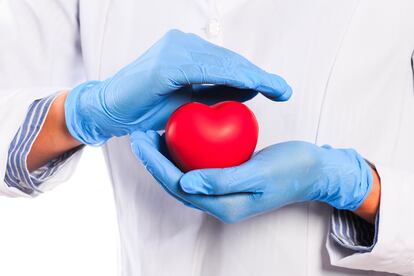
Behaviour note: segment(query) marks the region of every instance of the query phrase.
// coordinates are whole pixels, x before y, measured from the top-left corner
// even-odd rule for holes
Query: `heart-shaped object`
[[[185,104],[177,109],[171,116],[167,124],[165,134],[167,147],[171,157],[178,167],[185,172],[196,169],[207,168],[221,168],[235,166],[239,165],[248,160],[253,153],[257,143],[258,135],[258,123],[253,113],[248,107],[241,103],[233,101],[226,101],[210,106],[194,102]]]

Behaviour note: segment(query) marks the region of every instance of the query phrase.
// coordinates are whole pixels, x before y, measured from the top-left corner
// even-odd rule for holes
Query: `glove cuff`
[[[72,90],[68,95],[65,102],[65,117],[67,129],[74,138],[86,145],[99,146],[106,142],[111,136],[105,135],[100,129],[94,118],[96,118],[95,113],[98,112],[99,106],[99,95],[98,91],[89,91],[95,88],[101,81],[89,81],[79,85]],[[96,99],[91,99],[92,97],[96,97]]]
[[[324,146],[321,148],[325,151],[321,167],[322,177],[324,183],[320,188],[319,198],[317,200],[325,202],[338,209],[349,210],[353,211],[359,208],[368,196],[372,188],[373,182],[373,178],[370,165],[366,162],[362,156],[352,149],[334,149],[329,146]]]
[[[355,152],[357,156],[356,156],[360,170],[361,174],[361,181],[355,186],[354,195],[355,193],[355,198],[349,203],[348,210],[353,211],[357,210],[363,203],[370,193],[373,185],[373,181],[372,168],[362,156]]]

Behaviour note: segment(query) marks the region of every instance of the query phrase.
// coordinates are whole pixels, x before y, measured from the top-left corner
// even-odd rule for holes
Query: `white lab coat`
[[[285,140],[302,140],[339,147],[352,147],[376,165],[381,178],[382,192],[377,244],[370,253],[358,253],[340,248],[329,236],[330,207],[317,203],[306,203],[289,206],[234,225],[226,225],[203,213],[186,207],[165,193],[134,157],[127,137],[112,139],[103,147],[113,183],[121,237],[122,259],[122,275],[381,275],[361,270],[372,270],[414,275],[414,163],[414,96],[411,60],[414,47],[414,0],[288,0],[231,0],[209,1],[179,0],[170,1],[50,0],[39,1],[7,0],[0,3],[0,135],[0,173],[4,175],[9,144],[25,116],[28,105],[34,100],[71,87],[86,79],[104,79],[138,57],[168,30],[174,28],[195,33],[213,42],[238,52],[265,69],[283,76],[293,86],[294,94],[288,103],[276,103],[259,96],[248,103],[257,116],[260,127],[259,148]],[[79,152],[53,177],[41,187],[48,190],[69,177],[79,157]],[[10,196],[23,196],[20,192],[1,182],[0,193]]]

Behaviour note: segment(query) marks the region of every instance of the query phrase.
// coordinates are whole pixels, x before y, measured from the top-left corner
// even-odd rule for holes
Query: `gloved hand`
[[[195,170],[184,174],[169,161],[161,152],[164,152],[163,141],[156,132],[151,131],[146,133],[140,132],[135,132],[131,135],[132,149],[148,170],[169,193],[187,205],[193,206],[211,214],[224,222],[231,223],[296,202],[313,201],[321,201],[339,209],[356,210],[363,202],[371,190],[373,180],[370,166],[366,162],[354,149],[335,149],[328,146],[320,147],[307,142],[293,141],[272,145],[258,152],[248,161],[240,166],[222,169],[213,169]]]
[[[72,136],[84,144],[99,145],[103,143],[112,136],[120,136],[128,134],[135,130],[159,129],[163,128],[171,113],[182,104],[201,97],[201,101],[246,100],[253,97],[259,92],[272,100],[281,101],[287,100],[291,94],[291,89],[281,77],[266,72],[251,63],[241,56],[231,51],[208,42],[193,34],[188,34],[175,30],[170,31],[139,58],[121,70],[112,77],[103,81],[89,81],[78,86],[69,93],[65,103],[65,113],[67,127]],[[206,94],[213,89],[216,93],[207,99]],[[212,84],[217,86],[212,87],[200,84]]]

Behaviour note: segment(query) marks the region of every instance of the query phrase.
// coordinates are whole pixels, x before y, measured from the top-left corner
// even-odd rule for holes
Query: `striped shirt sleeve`
[[[37,170],[30,173],[27,167],[27,157],[34,142],[41,129],[51,105],[56,96],[55,95],[37,100],[32,103],[29,108],[25,119],[23,123],[20,127],[10,145],[8,153],[8,158],[6,172],[4,180],[9,187],[14,187],[31,196],[41,193],[41,184],[49,178],[64,165],[66,160],[78,150],[79,148],[71,150],[52,160]]]
[[[340,210],[334,209],[333,213],[331,217],[331,231],[330,236],[340,245],[351,250],[359,252],[370,252],[374,246],[377,240],[378,227],[379,215],[379,211],[377,214],[374,225],[367,222],[350,211],[344,210]]]

